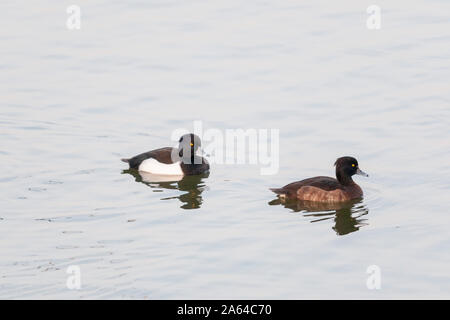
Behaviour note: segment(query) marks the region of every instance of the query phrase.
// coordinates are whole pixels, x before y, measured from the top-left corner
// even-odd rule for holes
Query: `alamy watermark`
[[[365,272],[369,274],[369,276],[366,282],[366,285],[369,290],[374,290],[374,289],[378,290],[381,289],[381,270],[379,266],[375,265],[370,265]]]
[[[77,265],[71,265],[67,268],[66,273],[70,275],[66,280],[66,284],[67,288],[72,290],[75,289],[81,289],[81,270],[79,266]]]
[[[381,9],[379,6],[375,5],[370,5],[366,10],[368,14],[370,14],[366,21],[366,25],[369,30],[376,30],[381,28]]]
[[[203,152],[208,155],[208,161],[215,164],[241,164],[260,165],[260,175],[272,175],[277,173],[279,168],[279,129],[258,129],[250,128],[244,129],[240,128],[236,129],[227,129],[223,130],[215,128],[211,128],[204,130],[202,121],[196,120],[193,124],[193,133],[200,138]],[[182,128],[178,128],[172,132],[171,140],[178,141],[179,137],[190,132],[189,130]]]
[[[66,21],[66,25],[69,30],[77,30],[81,29],[81,9],[79,6],[75,5],[71,5],[67,7],[66,11],[69,16]]]

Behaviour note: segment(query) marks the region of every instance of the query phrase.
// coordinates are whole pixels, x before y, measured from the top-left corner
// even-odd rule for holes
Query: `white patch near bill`
[[[181,169],[180,162],[176,162],[172,164],[166,164],[159,162],[155,159],[154,158],[150,158],[145,160],[140,164],[139,169],[137,170],[142,171],[160,175],[182,175],[184,174],[182,170]]]

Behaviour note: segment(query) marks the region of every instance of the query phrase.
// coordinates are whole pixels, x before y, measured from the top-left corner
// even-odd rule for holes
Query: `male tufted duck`
[[[206,159],[196,154],[201,145],[201,140],[197,135],[190,133],[182,136],[179,140],[179,148],[166,147],[143,153],[128,159],[120,159],[124,162],[128,163],[130,169],[136,169],[140,171],[161,175],[177,175],[181,176],[186,175],[195,175],[202,174],[209,171],[209,164]]]

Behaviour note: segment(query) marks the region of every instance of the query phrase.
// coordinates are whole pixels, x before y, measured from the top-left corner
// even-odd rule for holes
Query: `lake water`
[[[357,1],[332,2],[280,1],[78,1],[81,8],[81,30],[67,30],[67,2],[56,1],[2,1],[0,8],[0,124],[0,202],[0,298],[124,299],[265,298],[357,298],[380,299],[405,298],[450,298],[450,82],[450,2],[443,1],[377,1],[381,11],[381,30],[369,30],[366,25],[368,4]],[[279,171],[273,175],[260,175],[260,165],[212,164],[211,175],[174,182],[149,183],[127,171],[120,159],[159,147],[175,145],[170,134],[180,128],[192,129],[195,120],[202,121],[204,129],[279,129]],[[364,200],[337,208],[280,205],[268,188],[317,175],[334,175],[334,160],[343,155],[354,155],[370,177],[354,177],[365,193]],[[78,266],[81,273],[81,290],[67,289],[68,266]],[[380,267],[381,289],[369,289],[367,269],[373,265]]]

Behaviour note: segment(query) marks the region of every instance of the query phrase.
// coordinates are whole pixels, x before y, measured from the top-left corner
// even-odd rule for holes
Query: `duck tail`
[[[278,195],[282,195],[286,194],[286,191],[282,188],[270,188],[271,191]]]
[[[121,161],[127,163],[129,163],[130,159],[122,158]]]

